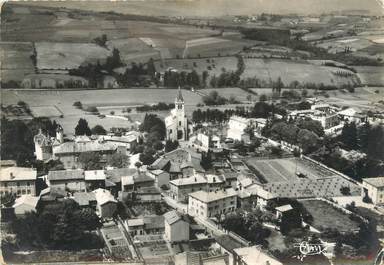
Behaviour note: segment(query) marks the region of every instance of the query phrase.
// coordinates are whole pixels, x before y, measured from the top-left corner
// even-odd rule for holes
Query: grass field
[[[69,69],[78,68],[81,64],[86,63],[96,63],[99,59],[101,63],[107,57],[111,55],[111,50],[104,48],[92,43],[63,43],[41,42],[35,43],[37,55],[37,68],[42,69]]]
[[[258,159],[254,158],[250,158],[246,160],[247,163],[257,170],[268,183],[290,181],[288,182],[300,180],[295,173],[301,173],[305,175],[307,179],[314,179],[330,177],[334,175],[333,173],[307,160],[296,158],[275,159],[263,160]]]
[[[2,82],[12,80],[20,80],[26,75],[34,72],[34,67],[31,58],[33,47],[31,43],[24,43],[4,42],[0,42],[0,52],[1,70],[0,74]]]
[[[294,81],[298,81],[301,83],[314,83],[318,84],[322,83],[326,85],[340,86],[344,84],[352,84],[357,83],[356,77],[344,77],[336,76],[333,72],[340,71],[352,73],[352,72],[344,69],[333,67],[319,66],[311,64],[305,61],[296,61],[273,59],[265,59],[245,58],[244,61],[245,65],[245,69],[241,77],[242,78],[255,77],[268,84],[272,81],[276,81],[280,77],[283,83],[287,86]]]
[[[358,230],[358,223],[350,219],[348,215],[336,209],[329,204],[323,201],[317,200],[304,200],[300,201],[303,205],[313,217],[313,227],[321,231],[325,229],[325,228],[329,228],[336,229],[341,232],[350,232]]]
[[[95,115],[87,114],[82,110],[77,109],[72,105],[76,101],[81,101],[84,106],[91,106],[102,107],[99,111],[107,115],[112,110],[116,112],[115,115],[119,115],[122,109],[130,106],[146,104],[151,104],[160,102],[173,103],[177,93],[176,89],[121,89],[107,90],[88,90],[74,91],[52,90],[2,90],[1,101],[3,105],[15,104],[21,100],[27,103],[33,110],[34,106],[38,109],[44,106],[56,106],[63,114],[64,118],[57,118],[57,121],[63,126],[65,133],[73,133],[75,126],[80,118],[85,118],[91,127],[99,124],[108,129],[112,127],[131,127],[136,120],[141,122],[145,113],[135,113],[129,114],[131,121],[127,120],[123,120],[115,117],[107,118],[100,118]],[[186,110],[190,115],[192,110],[196,108],[197,103],[201,102],[201,96],[189,91],[183,91],[183,95],[186,102]],[[169,112],[161,112],[160,114],[165,116]]]

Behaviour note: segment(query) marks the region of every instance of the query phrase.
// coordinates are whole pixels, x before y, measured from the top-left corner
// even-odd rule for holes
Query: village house
[[[228,257],[229,265],[233,265],[234,263],[234,249],[244,247],[244,244],[227,234],[226,234],[219,236],[215,237],[215,243],[211,246],[215,249],[218,250],[221,254],[229,256]]]
[[[73,192],[76,191],[80,191],[85,192],[86,190],[85,180],[84,175],[84,171],[80,169],[75,169],[73,170],[67,170],[49,171],[48,174],[46,178],[46,184],[50,187],[56,189]]]
[[[56,137],[51,137],[43,133],[41,129],[39,129],[39,133],[36,135],[34,137],[35,152],[34,153],[37,160],[47,161],[52,158],[52,150],[53,146],[57,146],[63,143],[64,142],[63,129],[60,125],[56,128]]]
[[[169,173],[160,169],[155,169],[157,170],[149,170],[147,174],[153,178],[154,178],[155,184],[156,187],[160,188],[164,186],[165,186],[169,187],[169,183],[170,179]]]
[[[276,207],[275,208],[276,214],[276,218],[277,220],[281,220],[283,216],[284,215],[294,209],[292,207],[290,204],[286,204],[288,205],[284,205]]]
[[[261,210],[265,210],[265,206],[266,207],[268,202],[273,200],[277,198],[277,196],[268,191],[264,190],[263,187],[260,186],[256,184],[253,184],[244,190],[251,194],[251,196],[255,196],[256,198],[256,206],[260,208]]]
[[[200,164],[202,157],[202,155],[193,150],[189,148],[179,148],[165,154],[159,158],[147,168],[150,170],[154,170],[159,169],[168,172],[170,175],[170,180],[172,180],[180,178],[184,178],[192,176],[196,173],[200,172],[201,173],[205,171]]]
[[[106,175],[104,170],[88,170],[84,171],[84,178],[86,183],[86,187],[89,192],[98,188],[105,188]]]
[[[107,160],[107,156],[113,154],[117,152],[119,153],[126,154],[126,147],[120,145],[116,143],[99,141],[100,140],[93,140],[89,141],[79,141],[65,142],[59,145],[52,147],[53,158],[61,161],[66,169],[78,168],[82,168],[84,166],[80,163],[79,158],[80,154],[85,153],[98,153],[101,157],[100,163],[105,164]]]
[[[108,219],[113,217],[117,209],[117,202],[114,197],[108,190],[102,189],[97,189],[93,191],[95,195],[96,201],[97,201],[96,212],[101,218]]]
[[[378,177],[374,178],[363,178],[362,186],[363,186],[362,192],[362,196],[363,198],[367,195],[372,201],[373,204],[378,205],[383,205],[384,203],[384,177]]]
[[[124,225],[131,236],[142,235],[148,235],[163,234],[165,230],[164,216],[163,215],[157,216],[159,215],[147,215],[149,216],[144,216],[139,218],[131,219],[127,219],[124,224]]]
[[[136,171],[133,175],[123,176],[121,179],[121,187],[123,192],[130,192],[138,190],[141,188],[146,187],[153,187],[155,182],[155,180],[145,172]]]
[[[37,206],[39,202],[39,197],[32,196],[28,194],[27,195],[23,195],[15,200],[15,202],[12,207],[14,208],[14,212],[16,216],[26,214],[27,212],[31,212],[36,211]]]
[[[35,197],[36,191],[36,185],[37,173],[36,169],[31,168],[17,167],[7,167],[0,169],[1,176],[0,183],[0,195],[2,195],[10,193],[15,194],[18,196],[27,194]]]
[[[190,147],[194,149],[198,152],[208,152],[209,150],[213,150],[217,151],[218,150],[222,150],[222,146],[221,141],[219,136],[212,134],[200,132],[195,136],[190,137],[189,144]]]
[[[105,170],[106,179],[105,181],[106,189],[110,191],[115,196],[117,196],[119,191],[121,191],[123,186],[122,185],[122,179],[123,177],[132,176],[138,173],[136,168],[116,168],[114,169],[109,169]]]
[[[196,174],[195,176],[191,176],[191,177],[172,180],[169,182],[170,186],[170,188],[169,192],[171,197],[179,202],[186,202],[188,198],[188,194],[192,192],[202,190],[206,190],[207,186],[207,179],[204,177],[200,175]]]
[[[75,192],[73,195],[72,199],[79,204],[80,207],[89,207],[95,210],[96,210],[96,207],[97,203],[95,193],[91,192]]]
[[[189,240],[190,237],[189,232],[190,234],[189,224],[185,218],[185,217],[175,210],[173,210],[164,214],[165,233],[165,237],[167,241],[172,242],[180,242]]]
[[[190,215],[205,218],[209,218],[235,211],[237,207],[237,192],[231,188],[226,190],[220,190],[212,192],[203,191],[203,190],[195,192],[189,194],[188,207],[188,212]]]
[[[244,118],[239,116],[232,116],[229,121],[228,124],[227,138],[234,139],[232,140],[240,141],[249,142],[250,138],[250,136],[248,132],[246,132],[246,129],[252,127],[252,123],[251,119]]]

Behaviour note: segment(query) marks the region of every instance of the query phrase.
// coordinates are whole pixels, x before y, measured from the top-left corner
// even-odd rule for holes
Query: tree
[[[104,128],[104,127],[100,125],[97,125],[93,127],[91,131],[92,133],[92,135],[106,135],[107,133],[107,132]]]
[[[106,34],[102,34],[101,37],[96,37],[94,40],[94,42],[98,45],[102,47],[106,47],[107,37],[107,35]]]
[[[111,167],[122,168],[127,167],[129,164],[128,160],[128,156],[120,153],[115,153],[111,155],[110,155],[107,160],[108,165],[113,166]]]
[[[100,219],[95,212],[95,211],[88,207],[87,207],[80,210],[76,211],[74,215],[79,219],[77,220],[76,220],[83,230],[92,231],[97,229],[101,227],[102,225]]]
[[[340,190],[341,194],[343,194],[345,196],[351,195],[350,190],[350,188],[345,186],[346,187],[341,187]]]
[[[267,95],[263,94],[261,94],[259,98],[260,103],[261,102],[264,102],[268,100]]]
[[[138,161],[135,163],[135,166],[138,170],[142,165],[142,163]]]
[[[206,152],[208,153],[203,153],[202,155],[202,159],[200,163],[202,167],[206,170],[210,169],[211,167],[212,169],[212,158],[211,151]]]
[[[172,151],[178,148],[179,144],[177,140],[173,141],[169,140],[167,140],[165,146],[165,152],[167,153]]]
[[[139,158],[141,162],[145,165],[149,165],[153,163],[155,160],[155,159],[151,153],[146,151],[145,152],[140,154]]]
[[[91,129],[89,128],[88,123],[85,119],[80,118],[76,127],[75,128],[75,135],[85,135],[89,136],[92,135]]]
[[[285,235],[291,231],[293,229],[302,227],[301,226],[302,222],[300,214],[296,209],[292,209],[292,210],[283,213],[280,224],[280,230],[283,235]]]
[[[73,103],[73,107],[74,106],[79,109],[82,109],[82,103],[79,101],[77,101]]]
[[[357,149],[357,128],[355,122],[351,122],[351,123],[346,122],[343,127],[340,138],[347,148],[352,150]]]
[[[96,152],[82,152],[79,157],[78,160],[81,164],[84,169],[87,170],[94,170],[101,169],[100,160],[100,155]]]
[[[306,129],[300,129],[297,136],[298,142],[303,151],[303,153],[308,153],[316,149],[318,142],[318,136],[314,133]]]

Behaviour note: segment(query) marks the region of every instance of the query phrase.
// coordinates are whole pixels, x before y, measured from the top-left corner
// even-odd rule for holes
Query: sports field
[[[330,171],[321,167],[310,161],[298,158],[290,158],[278,159],[262,160],[254,158],[250,158],[246,160],[246,163],[255,169],[255,173],[265,179],[268,183],[290,181],[294,181],[299,179],[296,173],[301,173],[307,179],[317,179],[321,178],[332,177],[334,174]]]

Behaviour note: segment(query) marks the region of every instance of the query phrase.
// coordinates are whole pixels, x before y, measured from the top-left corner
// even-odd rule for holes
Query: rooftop
[[[107,190],[99,188],[99,189],[94,190],[95,195],[98,205],[102,205],[108,202],[112,202],[117,203],[117,202],[112,194]]]
[[[22,196],[16,199],[14,205],[12,207],[14,208],[19,206],[23,204],[28,205],[34,208],[36,208],[37,205],[39,200],[39,197],[37,197],[29,195],[22,195]]]
[[[214,192],[200,191],[194,192],[189,194],[189,196],[194,197],[194,198],[206,203],[219,200],[230,197],[237,196],[237,195],[236,191],[232,188],[230,188],[226,190],[219,190]]]
[[[207,181],[203,176],[199,175],[195,175],[188,178],[182,178],[173,180],[168,183],[172,184],[176,186],[180,186],[196,184],[203,184],[207,183]]]
[[[216,242],[225,249],[231,252],[235,249],[237,248],[241,248],[243,246],[242,243],[236,240],[230,236],[228,235],[223,235],[221,236],[215,237]]]
[[[128,219],[127,222],[128,227],[139,226],[143,226],[144,224],[144,220],[141,218],[137,218],[135,219]]]
[[[122,181],[122,177],[131,176],[132,176],[137,173],[137,169],[133,168],[117,168],[119,169],[114,169],[106,170],[105,173],[109,181],[116,183],[120,182]]]
[[[55,155],[66,154],[78,153],[87,152],[92,152],[111,151],[116,150],[118,145],[114,143],[110,142],[107,142],[101,143],[97,141],[92,141],[88,142],[66,142],[60,145],[53,147],[53,152]]]
[[[375,187],[384,187],[384,177],[378,177],[374,178],[365,178],[364,177],[363,182],[365,182]]]
[[[9,167],[5,168],[1,168],[0,171],[0,181],[12,181],[31,180],[36,180],[37,174],[37,173],[36,169],[31,168],[19,167]]]
[[[105,172],[104,170],[86,170],[88,171],[84,171],[85,180],[104,180],[106,179]]]
[[[74,170],[67,170],[49,171],[48,174],[48,180],[51,181],[67,180],[71,180],[84,179],[84,171],[80,169],[76,169]]]
[[[256,246],[252,246],[250,247],[245,247],[233,249],[233,250],[241,259],[246,264],[259,264],[280,265],[284,265],[276,259],[268,255],[259,248]]]
[[[77,202],[80,206],[87,206],[89,205],[91,201],[96,201],[95,193],[89,192],[75,192],[73,196],[73,200]]]
[[[275,210],[281,212],[285,212],[293,209],[291,205],[289,204],[285,205],[284,205],[277,207],[275,207]]]
[[[182,215],[178,212],[175,210],[173,210],[168,212],[163,215],[166,222],[170,225],[180,220],[183,220]]]

